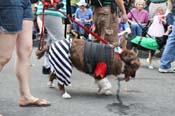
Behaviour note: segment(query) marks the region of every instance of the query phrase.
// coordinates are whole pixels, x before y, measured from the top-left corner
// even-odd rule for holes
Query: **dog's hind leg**
[[[70,99],[71,97],[71,95],[70,94],[66,92],[64,85],[62,85],[58,83],[58,86],[61,93],[62,98],[66,99]]]
[[[67,93],[65,89],[64,85],[62,85],[58,83],[58,86],[61,93],[62,98],[66,99],[70,99],[71,98],[70,94]],[[54,86],[53,82],[54,80],[55,78],[56,80],[56,74],[52,73],[49,74],[49,79],[48,86],[51,88],[55,87]]]
[[[54,73],[50,73],[49,75],[49,79],[48,86],[51,88],[55,87],[54,86],[53,82],[54,80],[55,78],[56,80],[56,75]]]
[[[155,68],[152,66],[152,62],[153,56],[155,52],[153,51],[149,51],[149,55],[147,59],[148,64],[149,64],[148,68],[151,69]]]

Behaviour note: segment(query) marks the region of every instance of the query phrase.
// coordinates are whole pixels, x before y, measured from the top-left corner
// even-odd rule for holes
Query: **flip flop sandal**
[[[46,104],[42,102],[46,100],[42,99],[39,99],[31,103],[23,104],[19,104],[20,107],[46,107],[52,105],[49,103]]]

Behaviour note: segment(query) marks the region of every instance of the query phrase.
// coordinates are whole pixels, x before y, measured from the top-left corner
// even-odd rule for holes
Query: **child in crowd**
[[[166,23],[166,18],[164,14],[164,11],[162,7],[158,7],[156,11],[154,18],[153,16],[153,21],[148,30],[148,34],[152,37],[159,37],[163,36],[163,35],[165,31],[165,27],[164,26]]]
[[[124,43],[120,46],[124,49],[125,49],[127,44],[127,41],[125,37],[127,37],[125,36],[131,34],[131,31],[130,26],[128,22],[126,23],[123,22],[121,18],[118,18],[118,23],[119,21],[118,28],[118,40],[119,44]]]

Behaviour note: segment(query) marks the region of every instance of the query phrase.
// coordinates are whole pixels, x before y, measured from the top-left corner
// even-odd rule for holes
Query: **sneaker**
[[[168,69],[164,69],[160,68],[157,70],[161,73],[175,73],[175,69],[170,68]]]
[[[43,66],[42,69],[42,73],[45,74],[49,74],[50,72],[50,68],[47,68]]]

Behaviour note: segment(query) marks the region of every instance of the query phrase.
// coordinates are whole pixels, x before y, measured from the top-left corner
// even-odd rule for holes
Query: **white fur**
[[[97,93],[101,95],[101,94],[110,95],[112,94],[111,90],[112,86],[108,79],[106,78],[100,80],[96,80],[96,83],[99,89]]]
[[[154,68],[150,63],[149,58],[147,58],[146,61],[147,61],[149,65],[148,68],[150,69],[154,69]]]
[[[54,86],[53,81],[49,81],[47,85],[48,85],[49,88],[54,88]]]
[[[71,97],[71,95],[66,92],[63,94],[62,93],[62,98],[66,99],[70,99]]]

